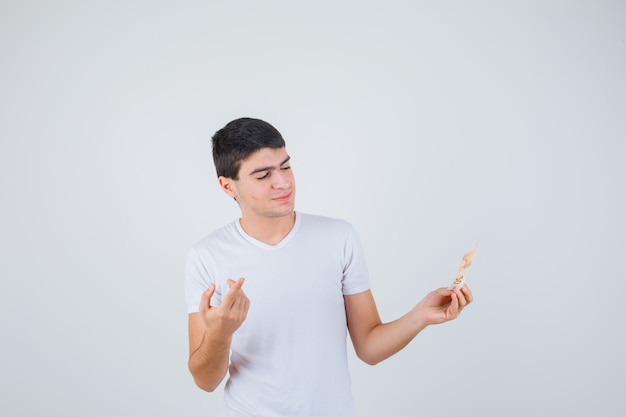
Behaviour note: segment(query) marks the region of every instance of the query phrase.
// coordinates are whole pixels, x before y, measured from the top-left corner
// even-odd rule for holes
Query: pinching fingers
[[[242,286],[244,282],[244,278],[240,278],[236,281],[232,280],[233,279],[228,279],[229,289],[224,298],[223,304],[229,308],[240,308],[242,301],[240,300],[247,300],[246,296],[242,289]]]
[[[243,277],[240,277],[239,279],[235,281],[236,280],[228,279],[227,282],[228,284],[230,289],[236,289],[241,288],[245,280]]]

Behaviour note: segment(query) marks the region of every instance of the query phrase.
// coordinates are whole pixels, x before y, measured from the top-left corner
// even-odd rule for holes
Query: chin
[[[288,216],[294,213],[294,208],[293,206],[289,208],[285,208],[284,210],[277,210],[268,214],[272,217],[283,217]]]

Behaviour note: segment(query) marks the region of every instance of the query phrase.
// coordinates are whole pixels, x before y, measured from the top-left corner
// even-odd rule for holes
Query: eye
[[[269,172],[266,172],[263,176],[259,177],[257,177],[258,180],[262,180],[268,178],[269,176]]]
[[[281,168],[283,170],[289,170],[292,168],[290,166],[286,166]]]

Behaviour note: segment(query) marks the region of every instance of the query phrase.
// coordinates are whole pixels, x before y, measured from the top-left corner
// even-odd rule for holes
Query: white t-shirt
[[[189,313],[197,312],[201,294],[212,283],[216,284],[216,291],[210,303],[217,307],[228,289],[227,279],[246,278],[243,289],[250,300],[248,317],[232,337],[229,377],[224,390],[225,417],[256,417],[346,417],[355,416],[346,353],[347,326],[343,296],[360,293],[369,289],[369,278],[361,244],[351,225],[345,221],[297,213],[293,229],[280,243],[274,246],[263,243],[245,234],[238,220],[216,231],[193,246],[189,254],[186,279],[186,296]]]

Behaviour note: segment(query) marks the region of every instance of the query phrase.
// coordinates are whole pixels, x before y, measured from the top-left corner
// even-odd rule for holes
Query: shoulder
[[[192,245],[192,251],[197,251],[201,252],[206,250],[210,250],[218,246],[222,246],[226,243],[236,241],[239,235],[234,221],[214,231]]]
[[[311,233],[322,234],[326,236],[332,236],[345,239],[354,232],[352,224],[344,220],[335,218],[298,212],[297,215],[301,217],[301,229],[307,233]]]
[[[351,229],[352,225],[348,222],[344,220],[325,216],[316,215],[305,213],[297,212],[297,215],[301,217],[302,224],[307,227],[319,227],[330,228],[347,229]]]

